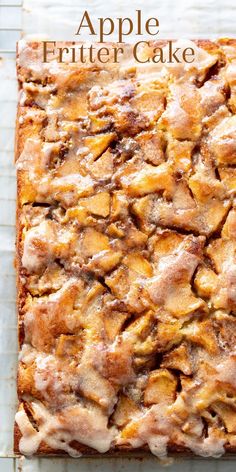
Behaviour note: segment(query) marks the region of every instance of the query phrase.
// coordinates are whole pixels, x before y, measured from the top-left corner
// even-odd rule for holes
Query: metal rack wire
[[[22,2],[16,3],[4,2],[4,3],[0,1],[0,18],[9,8],[12,12],[12,9],[16,9],[20,11],[20,24],[15,26],[9,26],[6,21],[6,25],[5,23],[4,26],[0,26],[0,36],[4,36],[4,40],[3,41],[0,40],[0,55],[14,55],[15,53],[15,48],[13,45],[8,48],[9,47],[2,47],[2,41],[5,45],[6,44],[10,44],[12,40],[12,36],[14,33],[14,39],[15,43],[20,38],[22,30],[21,14],[22,6],[23,6]]]
[[[12,452],[12,427],[14,420],[15,386],[15,380],[16,351],[15,346],[17,342],[14,293],[15,276],[13,271],[14,249],[14,238],[15,191],[14,178],[15,173],[13,164],[14,160],[14,128],[17,94],[17,87],[15,73],[15,63],[16,41],[21,38],[22,26],[22,6],[23,0],[0,0],[0,57],[1,61],[0,74],[0,106],[1,110],[0,123],[0,245],[1,270],[0,297],[1,320],[0,327],[4,326],[5,344],[1,337],[0,350],[0,356],[3,362],[7,363],[10,367],[5,371],[0,368],[0,410],[1,422],[0,457],[5,459],[0,459],[0,470],[16,472],[16,461],[8,459],[15,456]],[[10,461],[5,468],[5,460]]]

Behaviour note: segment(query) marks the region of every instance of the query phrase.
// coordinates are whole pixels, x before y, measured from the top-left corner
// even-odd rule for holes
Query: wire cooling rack
[[[15,180],[14,157],[14,135],[17,94],[17,86],[15,74],[15,63],[16,41],[20,38],[22,29],[22,0],[0,1],[0,107],[1,111],[0,118],[0,361],[0,415],[1,419],[0,428],[0,472],[13,472],[17,470],[16,459],[6,459],[14,456],[12,451],[14,414],[16,399],[16,390],[15,381],[17,337],[15,306],[14,244],[15,236]]]
[[[22,23],[21,19],[22,13],[22,0],[12,2],[10,1],[0,1],[0,56],[15,56],[15,46],[16,42],[20,37],[22,29]]]

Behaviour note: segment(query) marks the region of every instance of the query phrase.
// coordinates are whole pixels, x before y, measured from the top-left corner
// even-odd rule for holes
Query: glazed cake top
[[[123,448],[149,447],[154,454],[164,458],[168,449],[177,450],[183,448],[196,454],[217,456],[236,447],[236,349],[236,267],[235,260],[236,212],[234,208],[234,196],[236,188],[236,42],[223,39],[217,42],[202,41],[190,43],[197,53],[195,63],[170,66],[138,65],[130,58],[130,45],[121,64],[59,64],[54,61],[42,65],[42,44],[20,42],[17,63],[20,88],[17,148],[19,224],[19,290],[21,329],[21,349],[18,378],[20,405],[16,420],[22,435],[19,447],[23,455],[36,453],[45,447],[78,456],[81,444],[100,452]],[[143,49],[144,58],[152,53],[152,47]]]

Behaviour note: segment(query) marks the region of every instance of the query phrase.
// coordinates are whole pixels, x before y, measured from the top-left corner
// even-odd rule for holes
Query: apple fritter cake
[[[18,181],[17,243],[18,298],[20,353],[18,375],[19,408],[16,415],[15,450],[26,455],[67,453],[72,456],[97,453],[121,454],[149,450],[162,459],[167,453],[180,452],[216,457],[236,449],[236,212],[234,205],[236,181],[236,40],[192,41],[197,57],[194,63],[165,66],[136,64],[130,58],[130,46],[126,44],[126,55],[120,64],[74,64],[42,63],[42,44],[19,42],[17,62],[19,93],[16,154]],[[144,57],[151,53],[152,47],[143,50]]]

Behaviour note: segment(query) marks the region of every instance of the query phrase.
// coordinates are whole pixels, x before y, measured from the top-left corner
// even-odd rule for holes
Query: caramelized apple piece
[[[109,248],[109,240],[107,236],[99,232],[92,228],[86,228],[83,235],[82,244],[82,250],[85,255],[89,257],[93,256],[101,251],[108,250]]]
[[[130,314],[116,311],[112,311],[107,313],[105,309],[105,311],[103,316],[104,325],[106,333],[106,334],[111,341],[115,340],[116,336],[120,334],[121,333],[122,327],[126,320],[129,318]]]
[[[113,294],[117,297],[122,299],[125,296],[129,289],[130,285],[129,278],[128,269],[123,266],[120,266],[120,267],[111,273],[111,275],[108,275],[105,280],[106,283],[111,290]]]
[[[75,328],[79,326],[80,324],[77,313],[75,312],[74,307],[79,292],[81,292],[83,288],[83,283],[79,278],[76,282],[73,278],[72,280],[65,283],[60,290],[47,296],[34,299],[29,298],[25,306],[25,323],[27,323],[27,331],[28,341],[39,351],[49,352],[54,347],[58,335],[62,333],[73,334]]]
[[[98,180],[106,180],[111,178],[113,171],[113,157],[110,151],[108,150],[102,154],[96,161],[90,164],[90,169],[93,176]]]
[[[168,142],[167,149],[167,154],[171,162],[173,162],[173,165],[177,172],[178,171],[187,172],[190,170],[191,166],[191,156],[194,145],[194,143],[190,141],[180,141],[173,139],[172,139]]]
[[[191,375],[192,373],[192,367],[191,363],[190,350],[187,345],[186,343],[182,343],[181,345],[169,352],[164,355],[161,367],[180,370],[181,371],[186,375]]]
[[[38,225],[26,231],[23,243],[23,248],[22,265],[26,268],[28,272],[39,272],[46,266],[51,263],[57,258],[69,257],[73,252],[74,245],[76,238],[76,236],[74,232],[64,228],[54,221],[48,220],[44,220]]]
[[[41,275],[36,274],[29,276],[27,283],[27,288],[30,292],[34,296],[40,295],[41,296],[50,292],[57,291],[68,281],[68,277],[64,269],[59,266],[55,263],[47,267],[43,274]]]
[[[29,365],[27,365],[21,362],[19,365],[18,370],[18,391],[19,391],[21,395],[27,394],[31,394],[37,397],[38,399],[38,395],[40,396],[40,392],[37,396],[37,390],[35,387],[34,375],[35,373],[35,364],[33,363]]]
[[[158,322],[157,327],[157,331],[156,335],[157,341],[158,352],[164,351],[164,352],[169,350],[170,349],[174,346],[180,343],[183,337],[183,335],[181,329],[182,323],[178,320],[173,321],[175,322],[162,321]]]
[[[104,217],[104,218],[108,216],[109,215],[110,207],[110,196],[108,192],[101,192],[89,197],[81,202],[84,207],[90,212],[93,214]]]
[[[95,113],[91,113],[90,111],[89,115],[90,121],[90,132],[94,133],[98,133],[105,130],[109,126],[111,122],[110,117],[104,117],[106,116],[100,117]]]
[[[203,321],[194,322],[189,325],[185,328],[182,329],[182,333],[186,336],[188,340],[201,346],[208,352],[212,355],[217,355],[219,352],[219,348],[216,334],[213,323],[211,319],[207,319]]]
[[[167,230],[163,230],[162,232],[156,235],[149,239],[153,252],[153,257],[155,262],[159,261],[161,257],[170,255],[171,254],[178,249],[179,245],[180,245],[184,238],[184,236],[173,231]]]
[[[150,233],[155,228],[154,224],[152,224],[149,217],[153,208],[153,200],[151,195],[145,197],[137,199],[133,204],[132,207],[132,211],[137,218],[139,222],[141,230],[145,232]]]
[[[75,206],[77,207],[72,207],[67,209],[65,216],[63,220],[63,223],[67,223],[69,221],[76,221],[79,225],[83,226],[87,226],[93,223],[93,219],[85,207],[81,206]]]
[[[206,168],[206,169],[200,167],[198,171],[189,178],[188,184],[196,201],[203,203],[208,202],[208,200],[213,198],[222,199],[225,197],[225,189],[223,183],[221,182],[212,175],[210,170]]]
[[[99,272],[98,273],[98,275],[102,275],[106,273],[107,272],[109,272],[116,267],[121,260],[122,256],[122,252],[120,251],[106,250],[99,254],[94,256],[89,262],[86,267],[90,270]]]
[[[196,274],[196,275],[194,279],[194,285],[196,289],[199,296],[205,298],[205,297],[210,298],[216,289],[217,283],[218,278],[214,271],[209,268],[205,267],[200,267]]]
[[[160,403],[164,403],[171,404],[175,399],[177,384],[176,377],[172,374],[166,369],[157,369],[159,370],[152,371],[149,376],[147,385],[144,394],[144,404],[148,406],[154,404]]]
[[[79,337],[79,335],[67,335],[61,334],[58,339],[57,342],[55,354],[59,357],[80,357],[82,352],[83,346],[83,340],[82,333]]]
[[[134,417],[140,410],[137,404],[130,398],[122,394],[121,394],[118,401],[115,411],[112,417],[115,424],[119,427],[124,427],[130,420],[134,418]]]
[[[153,270],[151,264],[142,256],[138,253],[131,253],[131,254],[125,257],[123,262],[126,265],[131,269],[138,273],[139,274],[146,277],[151,277],[153,273]]]
[[[152,311],[148,311],[136,320],[131,323],[128,327],[126,331],[132,334],[135,338],[134,350],[135,356],[139,357],[141,356],[143,357],[148,356],[154,353],[156,349],[157,342],[156,335],[156,321],[154,315]]]
[[[168,99],[167,106],[159,121],[159,125],[161,129],[168,130],[175,139],[196,141],[199,137],[202,129],[202,110],[200,102],[200,94],[197,88],[192,84],[186,82],[184,86],[175,82],[170,85],[170,93]]]
[[[219,401],[212,404],[211,407],[219,416],[223,421],[224,425],[225,424],[226,428],[229,433],[236,433],[236,409],[231,406]]]
[[[61,93],[58,93],[51,98],[51,104],[52,108],[57,110],[62,115],[62,119],[70,121],[78,120],[79,118],[86,117],[87,113],[87,90],[82,91],[80,88],[79,98],[75,99],[74,93],[66,94],[62,88]]]
[[[162,163],[164,159],[164,154],[163,150],[164,146],[164,138],[162,132],[152,132],[148,131],[142,133],[136,137],[136,140],[140,147],[140,148],[137,152],[138,155],[142,155],[144,160],[149,163],[153,165],[158,165]]]
[[[112,196],[112,200],[111,217],[114,220],[128,216],[128,200],[125,194],[125,192],[121,191],[115,191]]]
[[[236,210],[234,207],[228,214],[227,218],[221,232],[221,235],[223,239],[232,239],[232,240],[236,239]]]
[[[235,141],[236,123],[236,115],[231,116],[226,118],[219,123],[211,133],[209,141],[209,145],[210,149],[213,153],[219,165],[230,164],[236,164],[236,145]]]
[[[166,191],[168,195],[172,194],[174,186],[174,180],[171,174],[170,168],[167,163],[163,163],[156,167],[152,166],[148,164],[144,167],[136,174],[132,175],[131,173],[129,177],[124,176],[120,178],[124,189],[127,189],[128,193],[132,196],[142,196],[151,193],[161,191]]]
[[[121,432],[121,437],[123,440],[127,440],[131,439],[131,440],[137,436],[138,436],[138,432],[140,427],[140,421],[131,420],[131,421],[126,424],[123,428]]]
[[[154,123],[160,117],[164,110],[164,101],[163,90],[156,86],[155,82],[143,82],[139,83],[134,96],[130,101],[132,107],[136,108],[139,112],[148,116],[150,123]]]
[[[111,223],[107,228],[107,232],[111,237],[118,238],[123,238],[125,236],[125,232],[124,231],[119,225],[119,223]]]
[[[207,234],[211,234],[219,229],[220,226],[222,222],[226,216],[229,209],[232,203],[228,200],[220,201],[216,199],[211,199],[213,200],[209,200],[209,202],[207,206],[203,205],[203,206],[200,213],[205,219],[206,223],[208,227],[207,232]]]
[[[235,276],[236,270],[235,259],[236,243],[234,238],[230,239],[225,239],[221,238],[215,240],[208,246],[207,251],[208,254],[212,260],[218,274],[218,282],[214,293],[212,299],[213,304],[216,309],[224,309],[229,310],[235,313],[236,308],[235,293]],[[226,227],[225,230],[226,233]]]
[[[113,407],[115,399],[115,391],[113,387],[109,381],[103,377],[101,375],[90,363],[84,363],[82,358],[82,362],[78,369],[78,393],[82,394],[84,397],[97,403],[102,407],[107,409],[108,408]]]
[[[88,150],[89,153],[92,154],[94,160],[96,160],[101,154],[105,152],[109,145],[115,137],[115,133],[104,133],[106,134],[102,134],[91,136],[89,136],[84,139],[84,145]]]
[[[230,195],[232,194],[234,195],[236,191],[236,169],[234,168],[220,167],[219,170],[219,174],[222,182],[223,182],[227,189]]]
[[[204,242],[204,238],[197,238],[189,236],[184,238],[177,248],[172,254],[161,257],[158,262],[154,277],[147,281],[147,289],[151,299],[154,303],[163,308],[177,318],[190,314],[199,309],[207,310],[207,306],[201,298],[197,298],[194,294],[190,282],[195,270],[200,262],[201,253]]]
[[[147,241],[148,237],[145,233],[137,229],[135,225],[131,223],[132,224],[128,224],[125,228],[125,243],[128,249],[137,248],[137,247],[141,248],[144,247]]]

